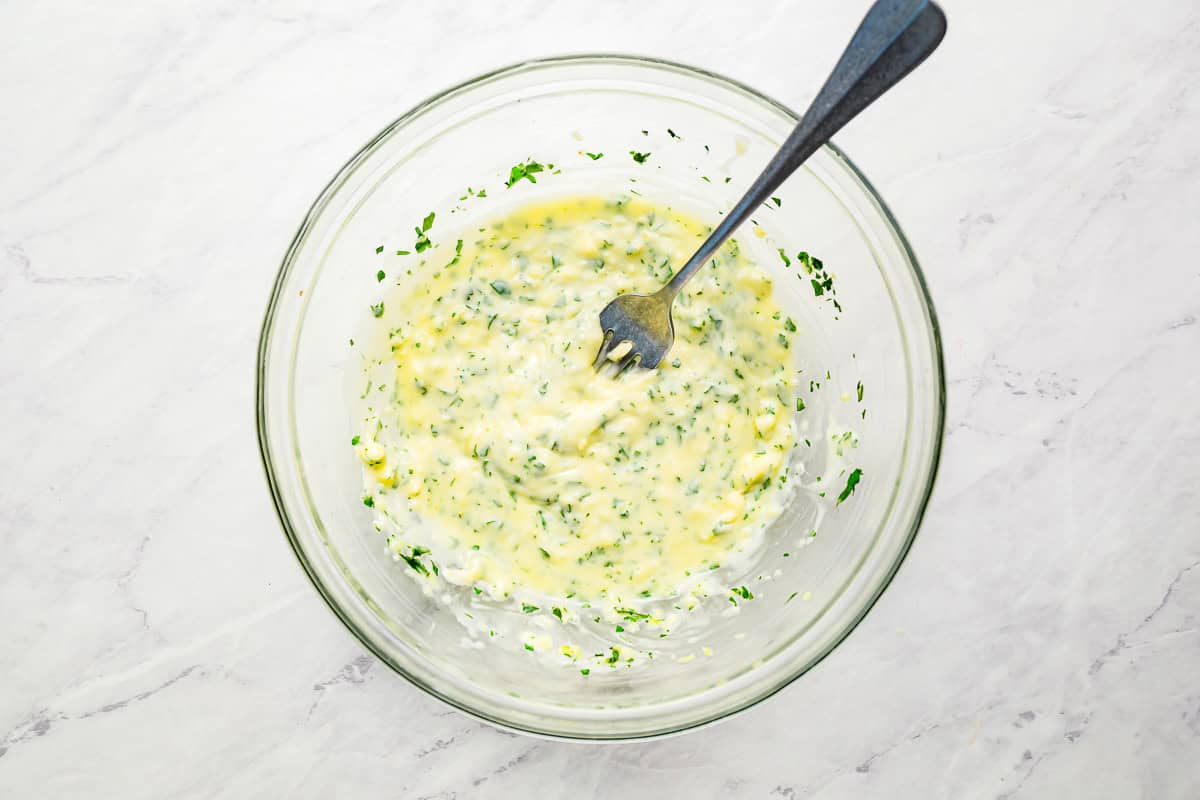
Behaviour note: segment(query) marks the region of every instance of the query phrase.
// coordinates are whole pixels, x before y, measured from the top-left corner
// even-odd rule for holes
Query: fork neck
[[[691,258],[658,292],[670,303],[700,268],[710,260],[724,243],[741,224],[749,218],[751,213],[787,175],[772,175],[770,166],[774,166],[774,161],[755,182],[747,193],[713,231]]]

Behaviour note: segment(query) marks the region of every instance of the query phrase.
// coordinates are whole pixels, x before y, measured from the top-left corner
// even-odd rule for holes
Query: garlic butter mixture
[[[419,577],[472,587],[475,595],[566,620],[589,608],[645,625],[653,617],[633,610],[659,599],[686,608],[722,587],[712,586],[711,571],[753,551],[767,525],[779,514],[787,480],[786,462],[793,445],[794,380],[789,349],[796,326],[777,307],[767,272],[741,255],[735,240],[689,283],[674,305],[676,342],[659,370],[633,370],[618,380],[597,376],[590,366],[601,340],[597,314],[617,293],[654,290],[685,262],[709,230],[692,218],[638,199],[583,197],[526,207],[483,226],[443,235],[374,310],[385,333],[368,366],[378,378],[367,394],[369,406],[355,446],[366,467],[366,497],[393,552]]]

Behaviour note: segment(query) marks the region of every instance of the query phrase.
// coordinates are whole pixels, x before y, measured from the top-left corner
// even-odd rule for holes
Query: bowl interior
[[[794,352],[805,408],[796,414],[799,446],[793,458],[804,474],[754,570],[727,579],[752,588],[755,598],[706,625],[663,639],[645,668],[580,670],[544,664],[514,642],[506,646],[474,641],[444,603],[425,595],[388,553],[361,503],[361,469],[349,444],[363,392],[362,342],[372,335],[370,305],[380,299],[378,244],[404,236],[432,210],[446,236],[522,204],[564,195],[637,193],[647,200],[680,208],[713,224],[737,199],[796,123],[792,113],[736,84],[676,65],[614,57],[583,57],[520,65],[459,87],[414,110],[376,138],[334,179],[315,205],[287,255],[265,323],[260,357],[260,432],[268,474],[285,529],[312,580],[353,632],[393,668],[429,691],[482,718],[527,731],[569,737],[622,738],[676,731],[720,717],[770,694],[820,659],[850,630],[886,585],[916,530],[935,470],[942,425],[942,382],[936,326],[916,265],[894,221],[859,174],[835,148],[824,148],[754,217],[766,236],[742,230],[737,239],[773,276],[779,301],[800,329]],[[821,259],[835,280],[837,296],[818,295],[795,256],[803,250]],[[510,167],[531,157],[556,168],[507,189]],[[863,477],[847,502],[836,502],[855,468]],[[628,152],[650,152],[646,163],[635,163]]]

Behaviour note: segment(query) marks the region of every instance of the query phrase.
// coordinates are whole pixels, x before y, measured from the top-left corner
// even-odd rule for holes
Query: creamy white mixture
[[[600,343],[598,311],[618,293],[654,289],[688,258],[709,229],[685,215],[632,198],[606,199],[586,197],[527,207],[457,236],[408,270],[374,310],[381,332],[369,366],[376,380],[367,393],[369,405],[354,443],[366,470],[366,502],[392,551],[420,581],[452,583],[531,615],[521,646],[580,659],[570,623],[587,617],[669,634],[681,614],[716,592],[746,600],[749,589],[718,585],[712,571],[753,553],[785,497],[797,399],[790,350],[797,326],[777,306],[767,272],[741,255],[735,239],[687,287],[675,304],[676,343],[659,370],[634,370],[618,380],[597,376],[590,365]]]

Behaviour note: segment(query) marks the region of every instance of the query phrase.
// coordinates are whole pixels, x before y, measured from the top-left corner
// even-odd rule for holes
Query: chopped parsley
[[[811,286],[816,297],[826,296],[838,311],[842,311],[840,304],[835,298],[836,293],[832,276],[825,269],[822,261],[802,250],[797,257],[804,269],[805,274],[809,276]]]
[[[370,306],[373,316],[377,318],[382,316],[385,309],[384,302],[380,301],[378,304],[374,304]]]
[[[650,157],[651,153],[647,152],[643,153],[632,150],[629,151],[631,156],[636,163],[643,164]]]
[[[599,159],[603,157],[604,153],[598,153],[586,152],[585,155],[590,159],[594,161]]]
[[[538,606],[533,605],[526,603],[522,603],[522,609],[523,613],[528,614],[533,613],[539,610]]]
[[[526,162],[517,164],[511,168],[508,180],[505,182],[506,188],[510,188],[521,180],[526,179],[533,183],[537,182],[535,174],[542,172],[547,168],[544,165],[530,158]]]
[[[645,621],[650,619],[650,615],[632,610],[628,608],[616,608],[615,612],[623,617],[627,621],[632,622]]]
[[[435,217],[435,212],[431,211],[423,220],[421,226],[414,228],[417,238],[414,245],[414,249],[418,253],[422,252],[432,246],[432,242],[428,238],[427,233],[432,227]]]
[[[404,561],[415,571],[425,576],[429,576],[429,570],[419,559],[420,555],[430,552],[425,547],[413,547],[411,555],[399,554],[400,558]]]
[[[838,497],[837,502],[839,504],[843,502],[851,496],[854,492],[861,479],[862,473],[861,469],[856,468],[848,475],[846,485]]]
[[[386,273],[382,270],[378,270],[376,276],[377,282],[381,282],[385,279]]]

